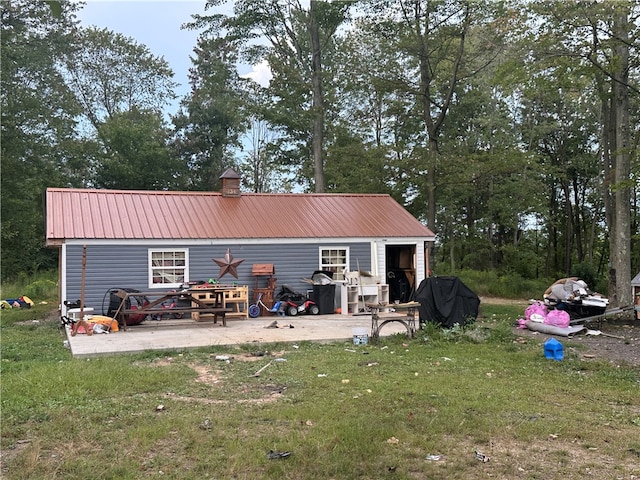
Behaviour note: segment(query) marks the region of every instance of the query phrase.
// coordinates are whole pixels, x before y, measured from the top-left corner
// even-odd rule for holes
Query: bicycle
[[[281,310],[282,301],[276,302],[272,308],[268,307],[262,300],[262,293],[259,293],[255,303],[250,305],[248,309],[248,313],[251,318],[256,318],[260,316],[261,312],[261,307],[268,311],[272,313],[278,313],[284,316],[285,312]]]

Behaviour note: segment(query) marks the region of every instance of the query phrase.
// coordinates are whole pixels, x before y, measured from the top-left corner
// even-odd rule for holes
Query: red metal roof
[[[69,239],[244,239],[386,237],[434,237],[433,233],[423,225],[390,196],[378,194],[255,194],[245,193],[235,198],[223,197],[219,192],[176,192],[48,188],[46,196],[46,233],[48,246]]]

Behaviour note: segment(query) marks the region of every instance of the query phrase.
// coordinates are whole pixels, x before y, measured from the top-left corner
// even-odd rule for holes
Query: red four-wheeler
[[[286,308],[285,310],[288,315],[293,316],[300,314],[308,313],[312,315],[319,315],[319,308],[317,304],[311,300],[306,299],[303,303],[297,304],[292,301],[286,301]]]
[[[318,315],[320,310],[317,304],[313,301],[309,299],[303,294],[296,292],[284,284],[275,296],[275,300],[285,303],[285,311],[288,315],[293,316],[300,314],[308,313],[314,315]]]

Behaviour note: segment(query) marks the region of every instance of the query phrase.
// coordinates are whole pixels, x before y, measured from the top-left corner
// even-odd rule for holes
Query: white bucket
[[[79,308],[73,308],[75,309],[70,309],[67,311],[67,315],[72,321],[76,321],[80,320],[80,313],[81,309]],[[83,313],[84,317],[85,320],[89,320],[93,315],[94,311],[94,308],[90,308],[88,307],[83,309]]]
[[[352,329],[353,337],[353,345],[364,345],[368,344],[368,336],[369,330],[365,327],[357,327]]]

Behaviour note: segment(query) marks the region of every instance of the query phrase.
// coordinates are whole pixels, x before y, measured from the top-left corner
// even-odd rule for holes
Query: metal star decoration
[[[218,278],[219,279],[227,273],[229,273],[238,279],[237,270],[237,266],[242,263],[245,259],[234,260],[229,248],[227,249],[224,258],[212,259],[216,264],[220,266],[220,272]]]

